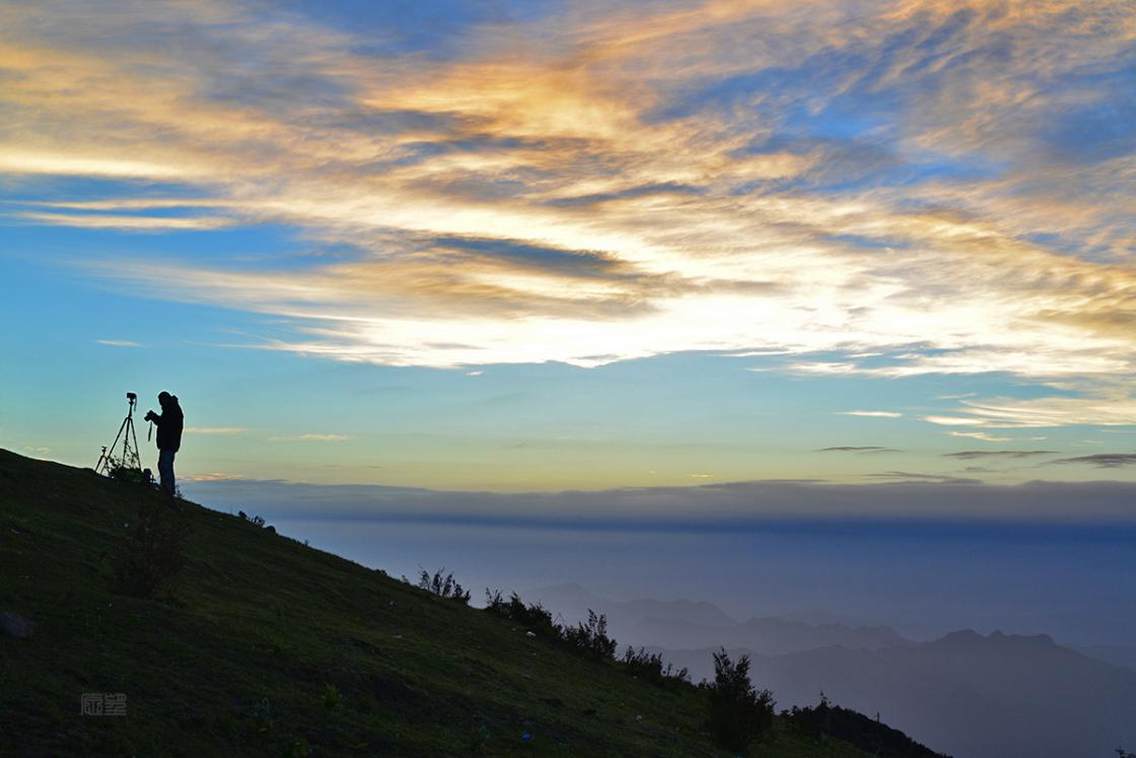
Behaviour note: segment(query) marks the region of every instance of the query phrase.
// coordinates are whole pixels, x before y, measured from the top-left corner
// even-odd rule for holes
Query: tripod
[[[133,392],[127,392],[128,411],[112,444],[108,447],[104,446],[100,457],[94,471],[112,477],[117,471],[123,469],[141,472],[141,463],[139,449],[133,419],[133,412],[137,403],[137,395]],[[122,443],[121,448],[121,457],[115,457],[115,451],[119,446],[120,438]]]

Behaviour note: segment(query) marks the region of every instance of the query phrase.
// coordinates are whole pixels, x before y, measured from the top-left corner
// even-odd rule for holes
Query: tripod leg
[[[124,419],[116,436],[112,444],[104,455],[106,459],[105,464],[105,468],[109,469],[111,460],[113,459],[113,452],[124,432],[130,419],[129,416]]]
[[[141,470],[142,466],[141,465],[140,452],[135,431],[135,427],[131,418],[129,421],[129,434],[133,441],[133,456],[134,468]]]

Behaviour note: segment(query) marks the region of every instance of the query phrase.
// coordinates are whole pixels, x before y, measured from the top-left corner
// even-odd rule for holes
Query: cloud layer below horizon
[[[1105,481],[1071,482],[1033,481],[1011,486],[985,484],[973,479],[908,475],[898,481],[853,485],[795,481],[759,481],[680,487],[641,487],[583,491],[505,493],[359,485],[325,485],[204,477],[187,485],[194,496],[203,498],[217,509],[247,509],[288,520],[430,523],[568,530],[688,531],[774,528],[777,524],[835,528],[855,522],[899,525],[903,523],[1095,524],[1135,525],[1131,505],[1136,493],[1136,483]]]

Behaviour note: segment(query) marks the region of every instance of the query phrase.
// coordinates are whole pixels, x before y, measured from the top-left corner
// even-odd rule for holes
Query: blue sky
[[[162,388],[181,396],[189,427],[178,470],[187,480],[266,480],[512,492],[684,486],[791,478],[844,485],[1136,481],[1136,212],[1136,13],[1124,2],[588,3],[247,3],[5,3],[0,9],[0,348],[0,447],[89,466],[122,417],[126,389],[141,393],[144,408]],[[1107,506],[1084,517],[1122,517]]]

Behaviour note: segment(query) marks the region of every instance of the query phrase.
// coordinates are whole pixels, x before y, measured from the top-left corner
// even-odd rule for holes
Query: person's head
[[[171,397],[170,393],[163,391],[159,393],[158,398],[159,403],[163,408],[170,403]]]

